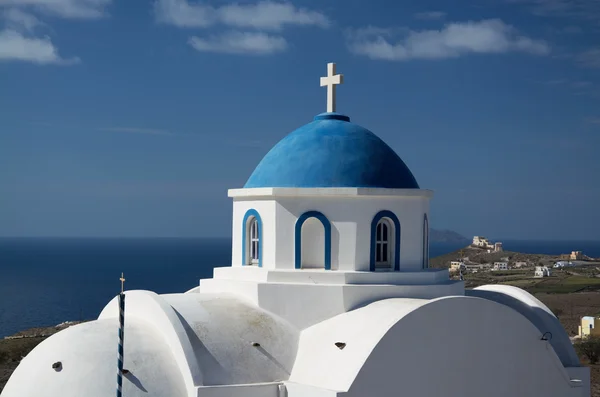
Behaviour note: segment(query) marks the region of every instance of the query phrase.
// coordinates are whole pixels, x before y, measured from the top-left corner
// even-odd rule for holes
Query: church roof
[[[117,376],[116,341],[118,323],[115,318],[106,318],[73,326],[56,333],[36,346],[20,363],[1,393],[2,397],[29,397],[41,395],[52,397],[73,397],[77,396],[94,397],[114,396]],[[126,341],[125,368],[130,372],[124,376],[123,389],[123,396],[134,397],[189,397],[172,348],[165,343],[161,334],[141,318],[129,315],[125,326]],[[53,363],[60,363],[60,367],[54,368]]]
[[[333,112],[318,114],[313,121],[297,129],[285,137],[269,151],[255,169],[244,186],[246,188],[279,187],[313,188],[346,187],[402,189],[419,189],[419,185],[410,170],[398,155],[382,140],[369,130],[351,122],[349,117]]]

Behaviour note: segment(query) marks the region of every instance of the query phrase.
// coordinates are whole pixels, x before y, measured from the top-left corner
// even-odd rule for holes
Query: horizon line
[[[79,239],[98,240],[102,239],[106,240],[110,239],[135,240],[141,240],[160,239],[169,240],[214,239],[231,239],[233,236],[40,236],[6,236],[0,235],[0,239]],[[489,238],[492,240],[496,240],[500,242],[508,241],[511,242],[519,241],[528,242],[572,242],[583,243],[585,242],[600,243],[600,239],[595,240],[564,238],[566,239],[549,238],[551,239],[541,239],[537,238],[533,239],[523,238]],[[455,244],[454,242],[440,241],[439,243]]]

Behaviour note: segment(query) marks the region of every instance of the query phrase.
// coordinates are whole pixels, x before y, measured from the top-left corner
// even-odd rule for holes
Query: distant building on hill
[[[460,261],[451,261],[449,270],[452,272],[458,272],[462,270],[463,272],[466,268],[464,262]]]
[[[571,261],[578,260],[586,260],[586,256],[581,252],[583,251],[573,251],[569,254],[562,254],[559,256],[559,260]]]
[[[478,264],[472,263],[470,264],[465,264],[465,271],[468,272],[473,273],[477,273],[480,271],[487,270],[485,269],[490,267],[483,264]]]
[[[581,339],[591,336],[600,336],[600,318],[592,316],[585,316],[581,318],[581,323],[578,328],[578,334]]]
[[[514,263],[514,268],[519,268],[526,267],[530,264],[528,262],[524,261],[518,261]]]
[[[582,251],[572,251],[569,258],[571,260],[580,260],[584,259],[584,257],[582,253]]]
[[[473,236],[472,246],[480,248],[487,249],[488,253],[495,252],[499,252],[503,251],[503,247],[502,242],[499,242],[493,243],[486,238],[482,236]]]
[[[570,261],[561,260],[556,262],[553,267],[556,268],[558,268],[571,267],[575,265]]]
[[[492,268],[493,271],[503,270],[507,270],[509,269],[508,264],[508,262],[495,262]]]
[[[534,277],[537,278],[549,277],[551,273],[549,268],[546,266],[536,266],[534,274]]]
[[[474,236],[473,239],[472,245],[477,247],[486,248],[490,245],[490,243],[487,238],[486,238],[482,236]]]

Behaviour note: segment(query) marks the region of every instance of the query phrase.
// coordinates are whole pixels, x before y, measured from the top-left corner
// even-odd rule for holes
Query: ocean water
[[[200,278],[212,277],[212,268],[231,265],[231,243],[229,239],[22,239],[2,238],[0,242],[0,338],[30,327],[55,325],[64,321],[96,318],[102,309],[120,290],[120,273],[125,272],[126,289],[145,289],[160,293],[183,292],[197,286]],[[504,249],[522,252],[556,254],[579,250],[590,256],[600,257],[600,242],[546,242],[504,241]],[[431,244],[429,256],[434,257],[462,248],[463,244],[443,244]]]

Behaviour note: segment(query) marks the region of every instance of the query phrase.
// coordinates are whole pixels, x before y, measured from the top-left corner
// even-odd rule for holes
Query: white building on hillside
[[[228,191],[233,201],[232,266],[214,269],[214,278],[200,280],[198,287],[186,292],[159,295],[149,291],[126,291],[123,397],[360,397],[418,396],[423,397],[578,397],[590,395],[589,368],[582,367],[565,330],[544,303],[519,288],[494,284],[465,291],[463,282],[449,280],[448,269],[429,269],[429,203],[433,192],[420,188],[411,171],[391,148],[371,132],[335,111],[335,85],[343,80],[331,63],[321,85],[328,85],[328,111],[280,140],[263,158],[242,188]],[[119,309],[117,298],[108,303],[95,321],[73,326],[46,339],[21,361],[0,397],[104,397],[114,395],[116,386]],[[444,335],[461,335],[460,341],[449,341]]]
[[[452,261],[451,260],[449,269],[452,273],[453,270],[455,272],[462,271],[466,270],[466,266],[464,262],[462,261]]]
[[[486,249],[490,252],[502,252],[503,250],[503,246],[502,242],[499,242],[493,243],[488,239],[482,236],[475,236],[473,237],[472,246],[473,246],[481,248]]]
[[[499,262],[495,262],[492,268],[493,271],[505,270],[509,270],[508,263],[509,262],[503,261]]]
[[[554,265],[553,267],[556,268],[572,267],[574,265],[573,262],[569,261],[557,261]]]
[[[486,248],[491,245],[491,244],[488,239],[482,236],[474,236],[473,239],[472,245],[479,247]]]
[[[549,277],[551,273],[550,269],[548,267],[544,266],[536,266],[535,268],[534,277],[537,278]]]

